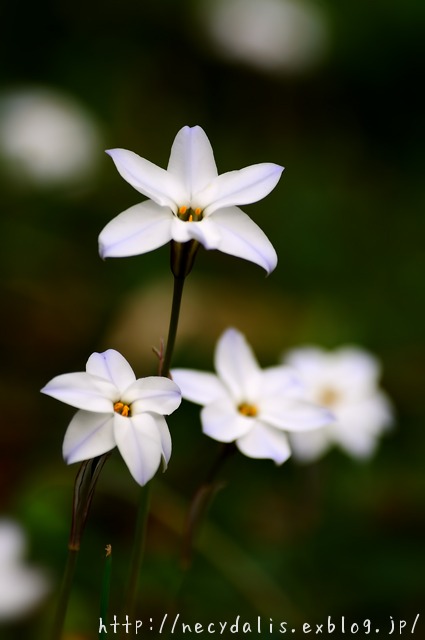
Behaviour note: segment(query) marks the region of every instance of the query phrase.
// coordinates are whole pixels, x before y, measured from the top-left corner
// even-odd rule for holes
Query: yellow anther
[[[114,411],[125,417],[128,417],[130,413],[130,408],[128,405],[121,402],[116,402],[114,405]]]
[[[195,215],[198,216],[200,215],[202,210],[200,209],[202,208],[196,208],[195,211]]]
[[[193,216],[194,215],[190,214],[188,220],[190,222],[194,221],[193,220]]]
[[[243,415],[249,417],[256,417],[258,413],[258,409],[255,405],[251,405],[245,402],[242,402],[238,407],[238,411]]]
[[[320,404],[327,407],[331,407],[335,405],[340,400],[340,395],[338,391],[331,387],[326,387],[320,392],[318,400]]]
[[[181,206],[179,209],[179,213],[182,215],[184,215],[186,213],[187,209],[187,207],[185,206]]]

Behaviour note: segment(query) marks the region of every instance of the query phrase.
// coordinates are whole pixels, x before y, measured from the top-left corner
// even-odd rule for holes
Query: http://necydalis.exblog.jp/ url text
[[[334,634],[357,635],[357,634],[392,635],[415,634],[420,614],[409,620],[389,616],[386,621],[381,620],[376,626],[370,618],[360,621],[349,620],[345,616],[335,617],[329,616],[322,622],[305,622],[295,626],[283,620],[276,620],[259,616],[253,621],[243,620],[239,614],[230,620],[200,622],[184,620],[179,613],[172,616],[165,612],[162,617],[143,620],[139,619],[130,620],[128,616],[119,620],[115,614],[110,622],[99,617],[99,634],[143,634],[148,635],[152,633],[165,635],[170,634],[198,635],[249,634],[264,635],[278,633],[282,634],[289,633],[296,635],[320,635],[324,637]]]

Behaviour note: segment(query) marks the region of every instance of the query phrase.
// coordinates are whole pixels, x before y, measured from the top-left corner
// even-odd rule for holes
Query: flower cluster
[[[244,336],[235,329],[227,329],[218,341],[215,353],[216,374],[176,368],[172,370],[172,379],[153,376],[137,380],[128,362],[115,350],[91,354],[85,371],[56,376],[41,391],[79,409],[71,421],[64,439],[63,454],[68,463],[86,460],[102,455],[117,447],[135,480],[142,485],[149,481],[162,463],[166,467],[171,454],[171,438],[164,416],[176,411],[183,397],[202,406],[201,417],[203,433],[224,443],[235,442],[239,451],[252,458],[269,458],[281,465],[294,452],[297,458],[315,459],[334,442],[358,457],[371,455],[378,435],[391,421],[390,403],[377,387],[378,367],[374,359],[361,350],[345,349],[327,355],[319,349],[301,349],[287,354],[283,364],[262,370]],[[148,199],[131,207],[109,222],[99,235],[99,247],[102,258],[129,256],[149,252],[166,243],[200,245],[254,262],[270,273],[277,264],[276,252],[265,234],[239,207],[262,199],[272,191],[279,181],[283,168],[273,163],[263,163],[218,175],[211,144],[202,128],[185,126],[179,131],[173,143],[167,169],[162,169],[125,148],[108,151],[122,177]]]

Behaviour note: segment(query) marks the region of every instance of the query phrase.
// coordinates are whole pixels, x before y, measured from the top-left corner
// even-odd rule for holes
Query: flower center
[[[318,398],[318,402],[322,405],[328,407],[333,407],[339,401],[340,397],[340,393],[332,387],[324,387],[321,391]]]
[[[242,402],[238,407],[238,411],[243,415],[247,417],[256,417],[258,413],[258,410],[256,406],[245,402]]]
[[[131,410],[130,406],[120,401],[119,401],[114,404],[114,411],[125,417],[127,417],[131,415]]]
[[[191,207],[181,206],[178,211],[178,216],[182,221],[193,222],[197,222],[203,219],[203,212],[201,208],[197,208],[193,210]]]

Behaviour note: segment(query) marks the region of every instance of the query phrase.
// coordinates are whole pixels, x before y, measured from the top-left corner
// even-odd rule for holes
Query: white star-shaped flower
[[[181,394],[176,384],[167,378],[155,376],[137,379],[131,367],[122,355],[111,348],[103,353],[93,353],[87,362],[86,371],[66,374],[54,378],[40,391],[79,409],[69,424],[63,443],[63,455],[68,464],[101,456],[117,446],[133,477],[141,486],[147,483],[156,472],[162,460],[165,466],[168,462],[171,454],[171,440],[167,424],[163,416],[171,414],[181,403]]]
[[[0,620],[10,620],[24,616],[37,606],[47,593],[49,587],[47,577],[39,569],[27,566],[24,560],[24,555],[26,543],[24,531],[15,521],[3,518],[0,522]]]
[[[262,370],[244,336],[235,329],[228,329],[221,336],[215,349],[215,367],[217,374],[183,369],[172,369],[172,377],[180,388],[184,398],[203,406],[201,417],[203,433],[221,442],[235,442],[240,451],[251,458],[270,458],[280,465],[292,454],[285,431],[301,431],[319,428],[332,420],[332,412],[300,398],[300,385],[297,375],[286,366],[271,367]]]
[[[282,361],[295,368],[301,377],[306,389],[306,398],[329,408],[335,416],[335,422],[318,431],[299,434],[291,434],[290,439],[294,456],[301,460],[310,461],[319,458],[333,445],[337,445],[347,453],[357,458],[368,458],[374,453],[380,434],[389,427],[392,421],[392,412],[390,402],[384,393],[378,387],[380,368],[376,358],[361,348],[347,347],[328,352],[316,347],[306,347],[290,351]]]
[[[196,240],[207,249],[215,249],[256,263],[270,273],[277,264],[276,252],[262,230],[237,206],[255,202],[263,198],[271,192],[279,181],[283,168],[273,163],[263,163],[218,175],[213,153],[209,140],[200,126],[190,127],[186,126],[179,131],[173,143],[167,170],[161,168],[132,152],[124,149],[114,149],[107,152],[112,158],[121,176],[149,200],[131,207],[109,222],[99,236],[100,253],[103,258],[137,255],[151,251],[173,240],[179,243]]]

